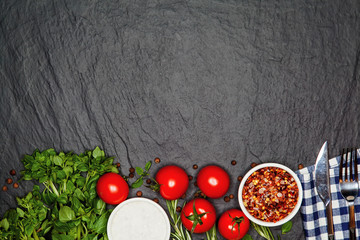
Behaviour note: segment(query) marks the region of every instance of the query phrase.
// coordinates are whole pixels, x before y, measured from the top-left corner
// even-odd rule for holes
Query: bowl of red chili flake
[[[256,166],[246,173],[240,184],[239,188],[238,197],[240,206],[245,215],[253,222],[263,226],[271,227],[280,226],[294,217],[300,208],[303,196],[302,186],[296,174],[289,168],[283,165],[275,163],[264,163]]]

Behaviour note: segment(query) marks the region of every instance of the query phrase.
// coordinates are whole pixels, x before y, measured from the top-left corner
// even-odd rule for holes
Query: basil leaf
[[[85,185],[86,181],[86,178],[81,176],[80,174],[74,174],[76,175],[72,175],[71,180],[76,183],[76,185],[80,188],[81,188]]]
[[[102,200],[99,197],[96,202],[95,209],[95,213],[99,214],[100,215],[102,214],[106,207],[106,203]]]
[[[54,156],[53,161],[55,165],[60,166],[62,165],[64,161],[63,160],[62,158],[58,156]]]
[[[138,167],[134,168],[136,169],[137,174],[141,176],[144,172],[142,168]]]
[[[79,200],[83,201],[85,200],[85,196],[83,192],[78,188],[76,188],[74,192],[74,197],[78,198]]]
[[[0,227],[1,227],[7,231],[8,230],[10,225],[7,219],[8,218],[5,218],[1,220],[0,223]]]
[[[16,208],[17,214],[18,212],[19,217],[23,218],[25,214],[25,213],[22,209],[18,208]]]
[[[64,193],[62,193],[62,195],[61,193],[59,197],[57,197],[56,201],[57,199],[57,202],[64,204],[66,204],[68,200],[67,195]]]
[[[152,163],[151,161],[148,161],[145,166],[145,170],[148,171],[150,170]]]
[[[41,166],[40,163],[37,162],[33,163],[33,164],[31,168],[31,171],[34,172],[40,169]]]
[[[253,240],[251,236],[248,234],[247,234],[241,239],[244,240]]]
[[[65,179],[66,177],[66,173],[62,170],[57,170],[56,173],[57,179],[62,180],[60,179]]]
[[[63,168],[63,170],[65,173],[68,178],[73,172],[73,168],[69,166],[67,166]]]
[[[59,215],[59,220],[62,222],[67,222],[75,219],[75,213],[70,207],[66,206],[62,206],[61,208],[60,206]]]
[[[137,188],[141,186],[142,186],[143,182],[143,178],[141,175],[141,177],[137,179],[134,183],[131,184],[131,188]]]
[[[77,170],[82,171],[80,172],[84,172],[88,171],[88,166],[87,165],[83,163],[79,163],[77,166]]]
[[[71,202],[72,204],[71,206],[73,210],[78,211],[78,210],[82,205],[82,204],[79,200],[78,198],[74,197],[73,197]]]
[[[101,157],[104,156],[104,152],[99,149],[101,148],[97,147],[93,150],[92,156],[95,158]]]
[[[74,184],[70,181],[68,181],[66,185],[66,191],[71,194],[72,193],[74,192],[76,188]]]
[[[29,238],[32,234],[35,228],[34,224],[27,224],[25,227],[25,232],[26,236],[29,236]]]
[[[97,233],[101,234],[106,232],[107,222],[108,218],[107,214],[102,214],[96,221],[93,226],[93,230]]]
[[[292,228],[292,221],[287,221],[289,222],[284,223],[281,228],[282,234],[285,234],[289,232]]]
[[[55,202],[56,198],[57,198],[55,194],[50,192],[43,192],[42,194],[42,198],[45,204],[50,205],[51,205]]]

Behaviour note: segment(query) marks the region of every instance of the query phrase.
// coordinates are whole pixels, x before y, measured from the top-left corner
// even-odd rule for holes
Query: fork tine
[[[355,174],[355,180],[358,181],[358,167],[357,154],[357,150],[355,147],[354,156],[354,162],[355,168],[354,166]]]
[[[343,180],[343,169],[344,153],[345,153],[344,150],[346,149],[343,149],[341,156],[339,170],[339,182],[342,182]]]
[[[352,156],[353,156],[352,152],[353,150],[354,149],[350,148],[350,161],[349,159],[350,163],[349,171],[350,173],[350,180],[352,183],[353,179],[353,161]]]
[[[348,166],[347,168],[348,162],[347,164],[348,160],[348,149],[347,149],[345,157],[345,182],[349,181],[348,180],[348,168],[347,170]]]

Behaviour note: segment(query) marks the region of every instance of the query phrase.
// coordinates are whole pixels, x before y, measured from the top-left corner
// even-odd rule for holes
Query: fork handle
[[[350,240],[356,240],[356,227],[355,220],[354,205],[350,205],[349,208],[349,228],[350,236]]]

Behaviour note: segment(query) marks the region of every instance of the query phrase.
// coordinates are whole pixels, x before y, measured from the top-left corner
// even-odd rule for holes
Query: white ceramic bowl
[[[152,240],[169,240],[171,231],[169,219],[165,211],[158,203],[146,198],[131,198],[119,204],[112,212],[108,220],[107,227],[107,232],[109,240],[145,240],[143,239]]]
[[[246,173],[241,182],[239,187],[238,196],[240,207],[246,216],[253,222],[259,225],[263,226],[272,227],[279,226],[287,222],[293,218],[297,213],[300,209],[303,197],[303,192],[300,180],[297,176],[292,170],[285,166],[280,164],[274,163],[263,163],[265,164],[260,164],[253,168],[249,171]],[[297,203],[295,207],[288,216],[276,222],[266,222],[256,218],[249,213],[244,205],[243,200],[242,194],[244,186],[247,180],[251,174],[260,169],[264,168],[266,167],[276,167],[282,169],[286,171],[294,178],[297,185],[299,191],[298,194],[298,198]]]

